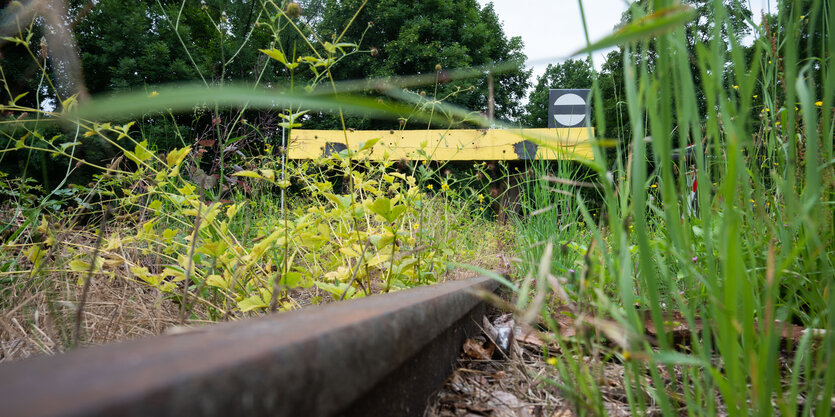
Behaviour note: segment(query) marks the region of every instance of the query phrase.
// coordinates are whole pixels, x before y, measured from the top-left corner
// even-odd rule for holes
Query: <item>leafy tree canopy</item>
[[[523,115],[520,102],[528,85],[529,71],[524,69],[523,43],[519,37],[507,38],[491,4],[481,8],[476,0],[449,1],[443,0],[382,0],[369,3],[358,14],[354,23],[345,34],[346,39],[361,40],[364,48],[374,48],[375,53],[365,55],[341,62],[332,73],[336,79],[356,79],[423,74],[435,74],[438,65],[444,70],[511,62],[515,64],[513,69],[495,75],[495,118],[512,121]],[[484,76],[440,84],[435,92],[432,84],[421,87],[430,97],[434,94],[440,99],[461,90],[447,99],[448,103],[459,105],[471,110],[487,112],[488,80],[486,72]],[[340,31],[345,25],[346,17],[354,14],[362,4],[362,0],[327,0],[317,30],[322,40],[332,40],[340,35]],[[357,128],[390,127],[391,122],[353,118],[347,126]],[[335,129],[339,127],[335,120],[323,123]],[[371,26],[362,38],[367,25]]]

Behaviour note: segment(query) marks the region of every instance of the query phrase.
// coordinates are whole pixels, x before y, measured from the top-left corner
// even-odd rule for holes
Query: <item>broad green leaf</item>
[[[125,154],[129,159],[135,162],[139,165],[142,165],[143,162],[153,157],[153,153],[149,152],[147,148],[147,140],[141,142],[136,145],[133,152],[127,151],[126,150]]]
[[[290,271],[284,276],[282,278],[280,282],[281,284],[291,288],[297,287],[301,280],[303,276],[300,272]]]
[[[69,266],[71,271],[76,272],[85,272],[89,270],[90,266],[90,264],[84,261],[76,259],[69,262]]]
[[[333,111],[337,106],[347,113],[361,114],[373,117],[395,118],[402,114],[412,114],[411,120],[420,121],[428,121],[432,117],[429,111],[416,111],[411,104],[388,101],[379,102],[375,99],[347,94],[334,95],[332,91],[293,92],[239,85],[231,85],[207,87],[201,84],[181,84],[177,86],[148,86],[160,92],[157,97],[149,98],[145,90],[121,93],[117,95],[96,97],[91,100],[86,100],[77,113],[66,117],[73,120],[86,119],[106,119],[127,118],[155,112],[191,112],[195,106],[208,105],[217,105],[222,107],[245,106],[254,109],[273,109],[280,106],[297,108],[301,107],[313,111]],[[470,113],[462,109],[448,109],[462,117]]]
[[[280,62],[285,65],[289,64],[283,52],[274,48],[269,50],[261,49],[258,50],[271,58],[276,60]]]
[[[260,179],[264,179],[261,175],[256,172],[248,170],[244,170],[231,174],[234,176],[246,177]]]
[[[228,290],[230,283],[221,276],[216,274],[212,274],[207,277],[206,282],[207,285],[223,289]]]
[[[363,150],[371,149],[375,144],[379,142],[382,138],[373,138],[363,143],[360,149],[360,151],[365,151]]]
[[[388,220],[387,217],[390,213],[391,207],[390,203],[390,199],[382,197],[375,200],[370,206],[371,211],[375,213]]]
[[[266,169],[260,169],[259,171],[264,178],[270,181],[275,181],[275,174],[274,170]]]
[[[181,163],[189,153],[191,150],[191,146],[179,149],[172,150],[168,153],[166,157],[166,162],[169,168],[172,168],[177,165]]]
[[[150,273],[147,267],[143,267],[135,266],[130,268],[130,271],[139,278],[144,280],[146,278],[150,275]]]
[[[682,26],[696,17],[696,12],[692,7],[679,4],[658,11],[650,15],[636,21],[630,23],[613,33],[594,43],[576,52],[571,55],[577,55],[611,47],[652,38],[671,31]]]
[[[247,312],[252,310],[266,308],[269,306],[268,303],[263,300],[260,295],[253,295],[238,302],[238,308],[243,312]]]
[[[345,255],[352,257],[358,257],[360,256],[360,252],[355,249],[355,247],[339,247],[339,252]]]

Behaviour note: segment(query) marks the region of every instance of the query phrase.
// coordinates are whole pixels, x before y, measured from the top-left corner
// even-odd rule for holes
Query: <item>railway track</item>
[[[65,354],[11,363],[0,367],[0,416],[239,416],[422,416],[428,397],[439,387],[452,370],[465,338],[477,334],[485,306],[476,291],[497,289],[495,281],[482,277],[407,290],[255,319],[207,326],[183,334],[158,336],[137,341],[82,349]]]

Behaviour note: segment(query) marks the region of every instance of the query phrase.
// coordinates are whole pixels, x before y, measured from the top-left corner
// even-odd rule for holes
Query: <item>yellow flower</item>
[[[556,366],[557,362],[556,358],[554,357],[548,357],[550,358],[546,359],[546,363],[552,366]]]
[[[484,201],[484,195],[480,193],[479,195],[478,193],[478,200],[480,203]]]
[[[818,107],[822,107],[823,103],[822,101],[816,101],[815,104]]]
[[[758,95],[753,95],[754,100],[755,99],[758,98]]]
[[[413,227],[416,231],[417,230],[420,228],[420,224],[419,223],[415,223]]]
[[[737,85],[733,85],[733,89],[736,90],[740,89],[739,88],[739,86]]]
[[[428,190],[432,190],[434,188],[432,184],[428,184],[427,187]]]
[[[657,188],[657,184],[652,184],[651,187],[653,188]]]
[[[445,182],[441,185],[441,189],[444,191],[446,191],[450,189],[450,188],[446,182]]]
[[[159,95],[159,94],[156,90],[152,91],[149,95],[149,97],[155,97]]]

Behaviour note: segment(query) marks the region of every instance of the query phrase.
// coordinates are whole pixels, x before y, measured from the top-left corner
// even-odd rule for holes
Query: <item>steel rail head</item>
[[[392,378],[420,380],[419,375],[401,375],[407,363],[418,372],[433,374],[432,386],[420,387],[406,381],[405,399],[411,390],[428,393],[437,388],[439,374],[433,367],[448,368],[459,351],[464,336],[459,327],[473,321],[468,315],[483,305],[474,292],[478,290],[494,290],[497,284],[488,278],[474,278],[376,296],[255,319],[202,327],[184,334],[159,336],[131,342],[80,349],[66,354],[11,363],[0,367],[0,416],[70,416],[219,415],[326,416],[343,414],[384,413],[378,410],[397,410],[403,414],[421,415],[423,407],[415,404],[426,398],[411,398],[412,404],[396,404],[398,398],[378,398],[382,404],[365,404],[375,398],[375,390],[391,394]],[[420,354],[437,361],[439,351],[448,363],[415,364]],[[444,341],[458,345],[444,347],[433,346],[433,341]]]

